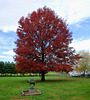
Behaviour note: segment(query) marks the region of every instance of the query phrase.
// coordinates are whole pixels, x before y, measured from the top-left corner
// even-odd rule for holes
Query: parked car
[[[69,75],[73,77],[80,77],[81,73],[78,71],[71,71],[73,72],[69,72]]]
[[[81,72],[81,73],[78,71],[71,71],[73,72],[69,72],[69,75],[73,77],[83,77],[84,76],[84,72]],[[86,76],[90,78],[90,71],[86,71],[85,74]]]
[[[86,75],[89,79],[90,77],[90,71],[86,71]]]

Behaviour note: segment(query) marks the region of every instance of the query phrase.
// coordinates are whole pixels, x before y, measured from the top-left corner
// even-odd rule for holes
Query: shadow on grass
[[[38,80],[37,79],[37,83],[49,83],[54,82],[52,83],[59,82],[67,82],[78,81],[74,79],[48,79],[44,81]]]
[[[60,78],[62,79],[58,78],[53,78],[49,79],[48,77],[45,81],[38,80],[40,79],[34,78],[36,79],[36,83],[49,83],[62,82],[71,82],[76,81],[74,82],[80,81],[74,78]],[[24,83],[28,83],[28,79],[23,79],[21,80],[16,80],[13,82],[18,83],[22,83],[20,84]]]

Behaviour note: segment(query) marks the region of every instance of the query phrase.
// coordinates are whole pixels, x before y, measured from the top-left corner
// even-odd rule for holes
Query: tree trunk
[[[44,71],[42,71],[41,76],[41,81],[45,81],[45,75]]]
[[[83,75],[85,78],[85,69],[84,71],[84,75]]]
[[[41,81],[45,81],[45,74],[43,70],[41,73]],[[42,64],[44,61],[44,53],[42,53]],[[41,46],[41,50],[45,49],[43,48],[45,47]],[[43,45],[43,40],[42,43]]]
[[[24,72],[23,75],[24,77]]]

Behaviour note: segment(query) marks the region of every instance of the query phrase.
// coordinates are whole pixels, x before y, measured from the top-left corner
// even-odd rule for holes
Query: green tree
[[[15,63],[11,62],[7,61],[9,62],[6,62],[0,61],[0,73],[3,74],[7,75],[8,73],[12,75],[12,74],[16,74],[17,72],[15,67]]]
[[[81,57],[82,55],[82,58],[78,60],[78,68],[76,68],[84,72],[84,77],[85,75],[85,71],[86,71],[90,70],[90,55],[89,51],[81,51],[80,54]]]
[[[5,71],[3,71],[4,66],[4,62],[2,61],[0,61],[0,72],[1,74]]]
[[[13,65],[15,65],[12,61],[11,63],[9,62],[5,62],[4,66],[5,72],[6,73],[10,73],[11,75],[16,73],[18,71],[15,70],[15,66]]]
[[[11,70],[11,74],[16,74],[17,72],[15,66],[15,65],[12,61],[10,64]]]

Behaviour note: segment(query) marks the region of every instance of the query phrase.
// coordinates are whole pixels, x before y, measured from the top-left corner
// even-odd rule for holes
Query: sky
[[[73,40],[71,44],[69,45],[75,48],[76,52],[78,52],[82,50],[86,50],[90,51],[90,0],[0,0],[0,61],[9,61],[11,62],[15,60],[13,58],[15,54],[13,51],[13,48],[16,48],[14,41],[16,41],[18,37],[17,36],[16,31],[18,27],[18,23],[19,19],[23,16],[25,17],[29,14],[27,13],[33,13],[31,12],[38,10],[36,9],[41,8],[45,6],[46,6],[50,8],[55,11],[56,14],[60,17],[65,18],[63,19],[67,20],[67,24],[69,24],[69,28],[72,33]]]

